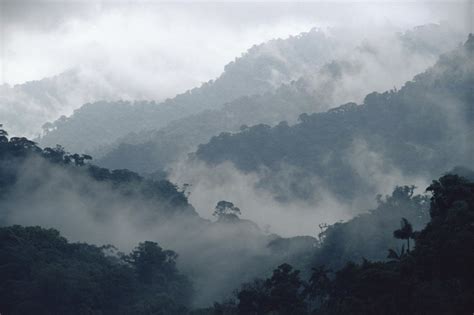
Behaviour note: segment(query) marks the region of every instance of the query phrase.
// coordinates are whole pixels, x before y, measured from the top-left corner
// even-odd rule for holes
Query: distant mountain
[[[74,110],[89,102],[93,102],[98,100],[139,99],[146,95],[138,88],[124,88],[120,80],[98,70],[84,67],[76,67],[54,76],[11,86],[6,84],[0,86],[0,123],[10,130],[11,134],[16,136],[37,137],[42,133],[42,127],[44,123],[56,120],[62,116],[70,116]],[[52,128],[51,124],[46,124],[45,129]],[[61,117],[60,121],[65,120]]]
[[[331,192],[342,198],[351,200],[357,196],[378,194],[383,177],[414,177],[432,178],[457,165],[472,166],[474,151],[472,141],[474,134],[474,94],[472,88],[474,84],[474,37],[470,35],[465,44],[452,52],[441,56],[435,65],[405,84],[401,89],[367,95],[362,105],[349,103],[324,113],[301,114],[299,123],[293,126],[283,124],[273,127],[266,125],[257,125],[233,134],[225,133],[213,138],[208,144],[200,145],[194,157],[215,166],[228,160],[241,170],[247,172],[257,172],[263,168],[268,170],[261,184],[277,193],[282,200],[297,198],[312,198],[317,185],[328,188]]]
[[[199,144],[208,142],[211,137],[223,132],[236,132],[242,126],[263,123],[273,126],[284,120],[293,125],[301,113],[321,112],[350,101],[362,101],[365,95],[375,90],[385,90],[402,84],[434,63],[444,46],[437,42],[433,42],[433,38],[446,37],[448,32],[443,27],[435,25],[426,25],[401,34],[390,35],[373,42],[366,41],[343,53],[338,59],[336,54],[334,59],[314,69],[310,68],[299,79],[262,94],[241,97],[224,105],[222,108],[207,110],[171,122],[166,126],[157,130],[130,133],[113,144],[102,149],[105,154],[97,163],[109,168],[128,168],[141,173],[148,173],[167,168],[174,162],[186,154],[195,150]],[[143,125],[148,125],[148,117],[142,117]],[[455,46],[454,41],[450,41],[451,48]],[[312,40],[302,37],[301,39]]]
[[[262,122],[273,124],[291,116],[294,111],[300,112],[305,111],[316,105],[313,98],[298,81],[281,87],[273,93],[269,92],[262,95],[246,96],[226,104],[222,109],[208,110],[173,121],[166,126],[158,130],[135,133],[131,133],[120,139],[116,143],[105,149],[110,151],[96,161],[99,165],[115,168],[128,168],[141,173],[149,173],[166,168],[184,154],[191,152],[196,148],[198,144],[207,142],[211,137],[223,131],[231,131],[238,130],[243,124],[256,124]]]
[[[83,152],[98,149],[103,145],[109,144],[131,132],[138,132],[144,130],[155,130],[164,126],[170,121],[190,115],[206,109],[218,108],[224,104],[242,96],[260,94],[274,90],[282,84],[287,83],[300,77],[304,72],[319,66],[335,56],[337,45],[336,39],[326,36],[322,31],[314,30],[284,39],[278,39],[254,46],[243,55],[227,65],[219,78],[205,83],[200,87],[189,90],[159,104],[152,102],[99,102],[88,104],[77,110],[69,117],[63,118],[48,125],[46,132],[38,141],[43,146],[53,146],[57,144],[63,144],[70,151]]]
[[[217,298],[225,298],[243,281],[271,269],[274,265],[311,250],[311,245],[292,246],[283,252],[267,248],[268,243],[280,237],[263,232],[255,223],[235,216],[230,221],[220,218],[214,222],[202,219],[188,202],[185,192],[166,180],[148,180],[129,170],[112,170],[101,168],[89,163],[90,156],[66,153],[61,147],[41,149],[28,139],[16,137],[9,138],[0,125],[0,234],[3,227],[13,225],[39,226],[57,229],[64,235],[77,241],[99,244],[113,244],[124,250],[144,240],[155,240],[179,252],[179,267],[198,287],[207,289],[194,292],[194,303],[198,305],[209,305]],[[293,239],[285,239],[291,245]],[[38,227],[29,231],[39,231]],[[37,279],[32,275],[31,282]],[[243,273],[234,273],[239,269]]]

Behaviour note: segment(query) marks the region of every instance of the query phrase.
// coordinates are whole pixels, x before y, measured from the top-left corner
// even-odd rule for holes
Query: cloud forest
[[[58,314],[257,315],[433,315],[473,314],[474,307],[474,7],[471,1],[332,2],[128,1],[8,1],[0,3],[0,315]]]

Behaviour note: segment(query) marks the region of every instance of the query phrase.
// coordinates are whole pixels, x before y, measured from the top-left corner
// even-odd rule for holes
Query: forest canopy
[[[33,7],[29,1],[3,2],[6,52],[0,59],[8,76],[35,80],[0,83],[0,315],[58,314],[257,315],[438,315],[471,314],[474,310],[474,37],[466,20],[467,4],[410,4],[407,11],[398,10],[404,4],[384,4],[382,13],[378,4],[362,4],[363,14],[350,4],[337,5],[319,4],[325,9],[302,13],[314,4],[141,3],[134,8],[128,3],[50,3]],[[310,27],[314,22],[330,25],[335,20],[333,27]],[[434,21],[446,16],[450,23]],[[269,39],[279,33],[289,37]]]

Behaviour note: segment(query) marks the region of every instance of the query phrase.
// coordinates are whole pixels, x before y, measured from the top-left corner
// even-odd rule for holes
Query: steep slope
[[[209,221],[199,217],[188,201],[185,193],[167,180],[156,181],[144,179],[137,174],[126,170],[108,170],[88,163],[90,156],[65,153],[60,147],[41,149],[28,139],[15,137],[8,139],[6,132],[0,128],[0,233],[3,227],[13,225],[37,226],[56,229],[71,240],[96,244],[112,244],[123,251],[129,251],[137,244],[146,240],[155,241],[167,248],[173,248],[179,255],[179,267],[199,288],[193,296],[193,303],[202,306],[229,295],[240,283],[270,269],[275,264],[286,258],[310,248],[302,246],[282,253],[274,253],[266,245],[277,237],[264,232],[253,222],[241,219]],[[0,303],[13,307],[8,300],[0,299]],[[24,264],[22,260],[12,259],[14,263]],[[63,288],[74,292],[76,286]],[[0,291],[10,287],[1,284]],[[18,247],[21,253],[26,248]],[[59,273],[57,277],[63,277],[64,273]],[[32,282],[38,279],[34,274]],[[133,310],[124,313],[138,313]],[[242,274],[234,272],[241,269]],[[40,229],[34,227],[33,232]],[[184,297],[182,291],[179,296]],[[28,297],[30,292],[25,292]]]
[[[205,83],[200,87],[189,90],[159,104],[152,103],[120,103],[116,108],[115,103],[96,102],[76,111],[72,116],[55,122],[50,125],[49,131],[38,140],[42,146],[53,146],[59,143],[65,146],[69,150],[79,152],[89,151],[110,143],[131,132],[136,132],[149,129],[158,129],[164,126],[167,122],[207,109],[216,108],[241,96],[259,94],[272,90],[282,84],[298,78],[308,69],[313,69],[325,62],[337,52],[337,45],[333,38],[327,36],[322,32],[314,29],[309,32],[283,39],[277,39],[253,47],[240,57],[226,66],[222,75],[218,78]]]
[[[243,124],[256,124],[262,122],[273,124],[291,117],[291,113],[306,111],[315,106],[313,97],[306,91],[302,85],[296,82],[289,85],[284,85],[274,92],[249,97],[245,96],[227,104],[222,109],[214,110],[206,110],[194,115],[179,119],[158,130],[138,133],[130,133],[106,150],[111,150],[96,162],[101,166],[114,168],[127,168],[142,173],[149,173],[166,168],[185,154],[194,150],[198,144],[207,142],[213,136],[223,131],[229,131],[238,130]]]
[[[358,195],[375,194],[379,188],[372,178],[383,180],[383,176],[409,176],[435,177],[442,171],[458,165],[471,166],[474,152],[471,140],[473,135],[474,95],[472,88],[474,84],[474,37],[470,34],[467,42],[455,51],[442,56],[434,66],[405,84],[399,91],[393,90],[383,93],[368,94],[362,105],[350,103],[323,113],[300,116],[300,123],[292,127],[282,124],[272,128],[266,125],[258,125],[235,134],[224,133],[211,139],[208,144],[199,146],[195,156],[213,166],[231,160],[241,171],[256,172],[263,168],[269,170],[261,183],[275,190],[282,199],[296,198],[311,198],[314,182],[327,188],[340,197],[351,199]],[[292,173],[287,181],[277,180],[279,174]]]
[[[321,112],[350,101],[362,101],[365,95],[373,91],[390,89],[394,86],[399,86],[434,63],[439,53],[443,51],[442,45],[436,42],[432,43],[432,38],[445,37],[446,29],[436,25],[424,25],[404,33],[386,37],[371,42],[365,41],[353,50],[345,51],[344,56],[326,63],[317,69],[288,84],[284,84],[274,91],[270,91],[260,95],[244,96],[226,104],[220,109],[208,110],[173,121],[159,130],[131,133],[101,150],[105,155],[97,162],[102,166],[114,168],[128,168],[141,173],[149,173],[168,168],[174,162],[186,154],[195,150],[198,144],[205,143],[212,137],[222,132],[238,131],[241,126],[262,123],[273,126],[284,120],[291,124],[295,123],[301,112]]]
[[[148,173],[167,168],[174,162],[195,150],[198,144],[205,143],[212,137],[222,132],[238,131],[241,126],[262,123],[273,126],[284,120],[291,124],[295,123],[302,112],[321,112],[350,101],[362,101],[365,95],[375,90],[384,90],[401,85],[415,75],[433,64],[442,48],[438,43],[428,44],[435,33],[443,37],[443,30],[440,26],[426,25],[401,34],[387,35],[382,39],[370,42],[366,41],[355,48],[344,52],[344,56],[337,58],[306,74],[297,80],[261,95],[244,96],[226,104],[220,109],[208,110],[173,121],[159,130],[131,133],[101,151],[106,154],[97,162],[105,167],[118,168],[128,168],[141,173]],[[145,125],[148,119],[144,117],[143,121]],[[420,45],[414,46],[414,41]]]
[[[474,307],[474,288],[472,284],[474,273],[471,266],[474,262],[474,256],[471,250],[474,246],[474,183],[456,175],[445,175],[431,184],[427,189],[432,195],[429,210],[429,223],[420,231],[414,231],[412,226],[407,220],[402,220],[402,226],[393,232],[393,236],[403,241],[408,246],[399,250],[390,248],[388,257],[391,261],[371,261],[365,258],[360,263],[353,261],[347,262],[342,268],[334,269],[317,261],[300,272],[299,266],[295,268],[287,263],[278,266],[267,279],[257,278],[236,290],[233,298],[196,313],[201,314],[314,314],[332,315],[349,314],[385,314],[389,315],[408,314],[468,314]],[[356,254],[360,250],[364,253],[364,244],[353,244],[349,238],[350,250]],[[381,226],[382,233],[391,234],[391,225]],[[373,236],[370,231],[360,230],[358,236]],[[340,229],[341,236],[340,243],[345,241],[344,229]],[[409,246],[411,237],[417,243],[414,248]],[[335,256],[336,262],[341,263],[341,256]],[[348,222],[346,227],[350,230],[352,223]],[[375,215],[374,224],[378,221]]]
[[[145,180],[137,174],[127,170],[116,170],[112,171],[89,164],[90,156],[66,153],[61,147],[41,149],[33,142],[25,138],[8,138],[0,128],[0,203],[2,210],[0,218],[0,223],[20,223],[14,220],[48,220],[40,217],[42,212],[52,211],[61,207],[64,215],[70,215],[85,219],[89,216],[99,215],[104,219],[114,216],[118,213],[133,215],[135,211],[146,211],[143,213],[137,212],[136,215],[147,215],[149,220],[168,220],[176,215],[197,218],[197,214],[182,191],[168,181],[164,180],[159,181]]]

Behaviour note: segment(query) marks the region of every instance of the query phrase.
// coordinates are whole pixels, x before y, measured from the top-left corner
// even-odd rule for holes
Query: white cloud
[[[195,1],[175,3],[156,1],[86,1],[72,2],[18,1],[4,0],[1,7],[2,49],[0,64],[3,68],[0,82],[13,84],[53,75],[79,64],[102,68],[133,85],[139,85],[153,97],[171,96],[176,93],[218,76],[224,65],[253,45],[276,37],[282,37],[308,30],[313,26],[319,27],[348,25],[360,29],[362,33],[372,32],[379,27],[386,26],[403,29],[419,24],[449,20],[469,29],[468,2],[447,2],[431,4],[417,1],[391,2],[341,2],[329,3],[317,1],[313,3],[269,2],[234,2],[200,3]]]

